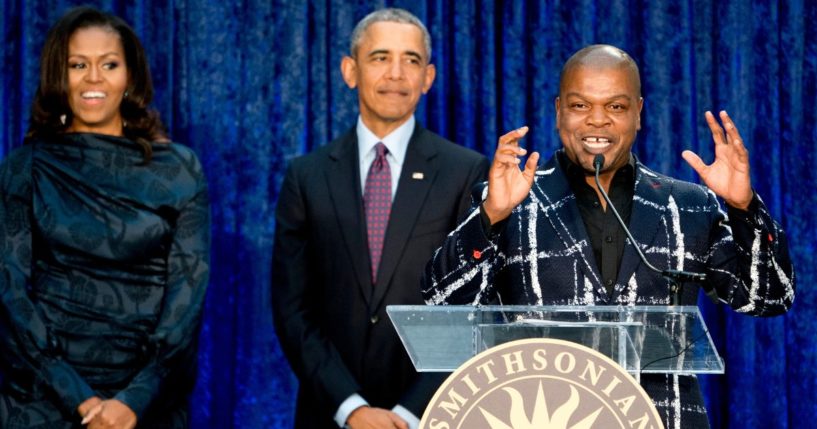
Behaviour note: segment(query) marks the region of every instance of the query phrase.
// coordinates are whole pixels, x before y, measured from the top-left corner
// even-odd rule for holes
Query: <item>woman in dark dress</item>
[[[198,159],[190,149],[167,141],[159,117],[147,108],[153,94],[145,52],[131,28],[119,18],[86,7],[70,10],[50,31],[41,56],[41,78],[25,143],[0,163],[0,368],[3,380],[0,392],[0,428],[154,428],[187,426],[187,400],[195,374],[196,340],[209,269],[209,212],[205,179]]]

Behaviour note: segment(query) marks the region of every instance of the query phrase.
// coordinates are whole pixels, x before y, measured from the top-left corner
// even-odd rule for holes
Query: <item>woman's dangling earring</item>
[[[62,114],[59,118],[61,124],[64,125],[66,124],[67,115],[66,114]]]

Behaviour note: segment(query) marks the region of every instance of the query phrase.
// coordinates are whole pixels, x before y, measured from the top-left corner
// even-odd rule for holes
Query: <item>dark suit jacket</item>
[[[476,203],[468,218],[448,237],[427,268],[423,289],[424,296],[429,304],[486,304],[490,303],[552,305],[665,305],[670,303],[669,282],[643,264],[631,244],[626,245],[613,293],[608,294],[601,277],[575,197],[559,164],[554,157],[539,170],[529,196],[512,213],[499,236],[491,238],[484,233]],[[756,196],[754,216],[746,216],[732,209],[728,223],[714,194],[705,187],[678,180],[653,172],[637,161],[635,188],[629,227],[650,263],[660,269],[671,268],[706,273],[708,281],[735,311],[757,316],[771,316],[786,312],[792,304],[795,288],[793,267],[788,254],[786,235]],[[645,376],[640,381],[656,403],[668,427],[678,418],[684,427],[702,428],[708,425],[702,398],[694,377]],[[682,297],[682,305],[696,305],[700,284],[688,283]],[[675,333],[682,342],[684,333]]]
[[[361,192],[357,140],[354,129],[329,144],[293,161],[289,167],[278,199],[273,264],[273,308],[276,331],[288,359],[300,382],[295,427],[333,428],[332,417],[342,402],[357,391],[372,405],[389,409],[399,403],[420,417],[440,377],[418,377],[386,313],[386,306],[394,304],[424,304],[419,290],[423,267],[469,205],[471,187],[486,177],[488,162],[483,156],[450,142],[418,125],[411,136],[391,211],[376,288],[371,283],[366,226]],[[422,173],[422,179],[412,178],[415,172]]]

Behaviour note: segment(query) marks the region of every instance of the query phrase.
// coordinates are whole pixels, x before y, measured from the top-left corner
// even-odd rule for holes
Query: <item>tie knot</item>
[[[388,151],[387,147],[382,142],[378,142],[375,147],[376,153],[377,158],[384,158]]]

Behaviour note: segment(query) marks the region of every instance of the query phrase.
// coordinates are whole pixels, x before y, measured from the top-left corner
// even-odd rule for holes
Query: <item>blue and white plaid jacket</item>
[[[616,305],[669,305],[671,297],[669,281],[644,266],[630,242],[625,248],[616,282],[610,295],[603,284],[575,197],[555,155],[539,170],[529,196],[514,210],[500,233],[492,237],[484,231],[479,210],[485,188],[479,191],[471,212],[447,238],[427,266],[422,291],[427,304]],[[629,226],[635,239],[651,264],[660,269],[669,268],[703,273],[720,298],[738,312],[758,316],[770,316],[784,313],[792,306],[795,290],[794,271],[788,252],[785,233],[773,219],[757,196],[748,214],[733,209],[731,221],[721,209],[716,196],[705,187],[655,173],[636,160],[636,181]],[[706,413],[695,378],[672,376],[643,376],[642,384],[655,401],[667,428],[706,425]],[[686,283],[681,300],[682,305],[696,305],[700,284]]]

